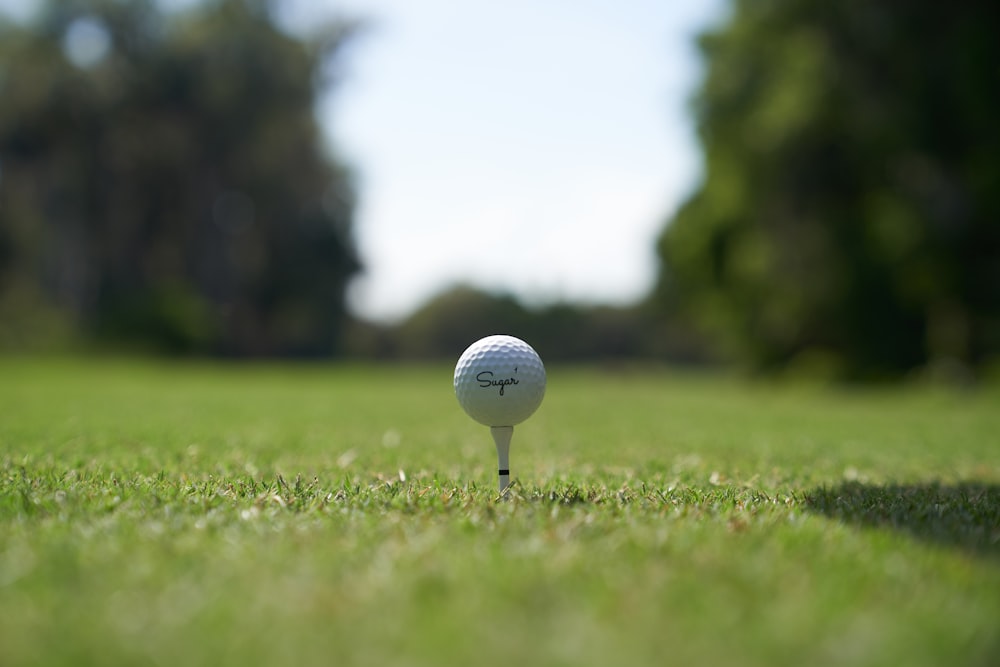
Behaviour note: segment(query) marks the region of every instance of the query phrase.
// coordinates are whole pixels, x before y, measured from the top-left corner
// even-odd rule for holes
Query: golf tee
[[[509,451],[513,430],[513,426],[495,426],[491,428],[491,433],[496,446],[498,461],[498,480],[499,492],[501,493],[510,485],[509,456]]]

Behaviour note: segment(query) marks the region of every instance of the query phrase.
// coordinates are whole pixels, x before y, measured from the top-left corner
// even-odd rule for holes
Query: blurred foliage
[[[653,310],[644,305],[617,307],[561,303],[535,308],[527,308],[510,295],[491,293],[459,285],[438,295],[398,325],[382,326],[369,323],[355,323],[348,338],[347,346],[351,353],[361,357],[388,359],[455,359],[471,343],[487,335],[503,333],[519,337],[530,343],[546,361],[621,360],[659,358],[680,364],[705,362],[707,357],[700,341],[687,330],[667,323]]]
[[[104,344],[170,352],[252,356],[320,356],[335,353],[345,317],[344,288],[358,265],[352,242],[353,190],[347,169],[325,153],[314,110],[318,92],[330,82],[330,65],[352,32],[349,24],[318,25],[308,38],[285,34],[273,21],[274,3],[263,0],[219,0],[197,4],[184,12],[163,14],[151,0],[53,0],[30,25],[0,25],[0,346],[9,349],[32,347],[55,332]]]
[[[1000,352],[1000,44],[1000,5],[973,1],[947,8],[932,2],[781,0],[734,0],[729,21],[700,41],[709,70],[694,106],[705,156],[705,181],[667,226],[658,245],[663,267],[655,299],[664,307],[691,319],[729,356],[761,369],[807,368],[849,378],[894,377],[917,368],[977,369]]]

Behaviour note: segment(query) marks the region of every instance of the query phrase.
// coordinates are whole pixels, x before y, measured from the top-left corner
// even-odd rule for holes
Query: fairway
[[[488,430],[464,415],[452,392],[451,366],[257,365],[0,359],[0,665],[762,665],[991,665],[1000,660],[1000,395],[995,386],[968,392],[922,387],[853,389],[767,384],[657,370],[550,367],[546,398],[537,413],[515,430],[511,454],[512,487],[506,499],[497,499],[495,454]]]

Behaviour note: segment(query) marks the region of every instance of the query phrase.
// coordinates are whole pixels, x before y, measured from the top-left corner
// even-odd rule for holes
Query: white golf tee
[[[513,426],[493,426],[490,430],[496,446],[498,461],[499,492],[501,493],[510,485],[509,456],[509,451],[513,430]]]

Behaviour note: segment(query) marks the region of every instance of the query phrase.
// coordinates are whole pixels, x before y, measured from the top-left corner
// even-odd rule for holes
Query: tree
[[[1000,101],[1000,43],[994,35],[1000,12],[992,2],[971,2],[947,8],[927,0],[905,3],[863,0],[829,3],[816,0],[735,0],[728,23],[700,40],[709,70],[694,105],[705,159],[705,181],[667,224],[658,246],[662,267],[656,298],[699,323],[729,355],[761,368],[780,368],[807,358],[821,358],[848,377],[895,376],[926,364],[950,360],[975,368],[1000,352],[1000,125],[996,122]]]
[[[646,305],[618,307],[557,303],[529,308],[509,294],[496,294],[465,286],[456,286],[437,295],[406,319],[395,326],[381,327],[359,323],[351,342],[354,350],[359,356],[413,359],[455,359],[468,345],[482,337],[493,334],[508,334],[523,338],[532,345],[547,362],[586,361],[612,362],[638,359],[665,358],[675,363],[695,363],[703,361],[701,351],[683,336],[683,331],[664,324]]]
[[[49,2],[32,26],[0,26],[0,311],[27,302],[46,312],[59,312],[83,336],[164,350],[232,355],[327,355],[335,352],[345,316],[344,289],[358,265],[351,238],[353,196],[349,171],[325,152],[313,108],[325,75],[351,31],[347,24],[328,25],[307,40],[284,33],[274,24],[272,3],[265,0],[221,0],[203,3],[180,15],[163,15],[152,1],[77,0]],[[26,312],[16,310],[2,318],[13,323]]]

